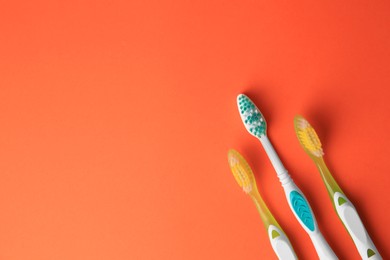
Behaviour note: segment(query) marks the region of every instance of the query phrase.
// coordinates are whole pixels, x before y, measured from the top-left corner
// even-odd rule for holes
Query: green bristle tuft
[[[260,111],[250,99],[246,96],[242,94],[241,93],[238,97],[237,102],[238,100],[238,106],[241,117],[246,128],[251,134],[259,138],[264,135],[266,135],[266,123]]]

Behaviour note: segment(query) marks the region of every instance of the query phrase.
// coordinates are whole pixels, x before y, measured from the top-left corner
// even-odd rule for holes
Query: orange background
[[[384,258],[390,258],[389,190],[390,74],[390,1],[168,1],[111,1],[42,1],[1,1],[0,13],[0,259],[275,259],[264,228],[252,202],[238,187],[227,165],[227,150],[234,147],[245,156],[254,169],[260,191],[289,237],[300,259],[314,259],[316,254],[310,241],[289,210],[283,191],[261,145],[245,131],[238,114],[235,99],[238,93],[246,93],[257,103],[268,121],[269,135],[291,175],[308,197],[325,237],[341,259],[359,259],[353,243],[334,212],[325,188],[313,163],[300,147],[293,129],[293,116],[303,114],[316,129],[323,143],[329,167],[343,189],[356,206],[370,234]]]

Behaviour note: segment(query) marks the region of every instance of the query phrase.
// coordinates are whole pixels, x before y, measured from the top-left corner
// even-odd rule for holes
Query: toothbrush
[[[234,177],[241,188],[243,188],[244,192],[250,196],[257,208],[268,234],[271,245],[275,253],[279,259],[298,259],[288,238],[269,210],[259,193],[256,185],[256,181],[253,173],[250,167],[244,158],[236,151],[231,148],[228,152],[228,161]]]
[[[239,109],[240,115],[245,127],[249,133],[259,139],[265,150],[275,170],[283,188],[289,205],[294,215],[300,224],[310,237],[313,244],[320,259],[338,259],[326,241],[319,229],[314,215],[310,206],[306,198],[302,192],[294,182],[280,160],[270,141],[267,136],[266,129],[266,122],[260,111],[252,101],[245,94],[240,94],[237,98],[237,104]]]
[[[305,151],[315,163],[325,184],[334,207],[339,217],[353,240],[358,251],[362,259],[382,259],[379,253],[368,234],[354,206],[346,196],[332,176],[325,163],[323,157],[324,154],[320,140],[315,131],[308,122],[307,120],[300,116],[296,116],[294,120],[294,125],[296,134],[301,145]]]

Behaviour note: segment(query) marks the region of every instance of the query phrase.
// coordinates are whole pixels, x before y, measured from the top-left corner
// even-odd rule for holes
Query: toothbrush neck
[[[273,146],[267,136],[265,135],[260,138],[260,140],[271,162],[274,168],[278,175],[285,173],[287,171],[282,163]]]
[[[273,146],[270,141],[266,135],[265,135],[260,138],[260,140],[273,166],[282,185],[286,185],[291,182],[291,178],[286,169],[282,163]]]

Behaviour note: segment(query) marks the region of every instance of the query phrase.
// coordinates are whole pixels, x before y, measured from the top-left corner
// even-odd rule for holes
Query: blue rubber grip
[[[314,228],[315,229],[313,216],[307,201],[305,199],[300,193],[296,191],[292,191],[290,194],[290,201],[293,208],[295,212],[299,218],[309,230],[314,231]]]

